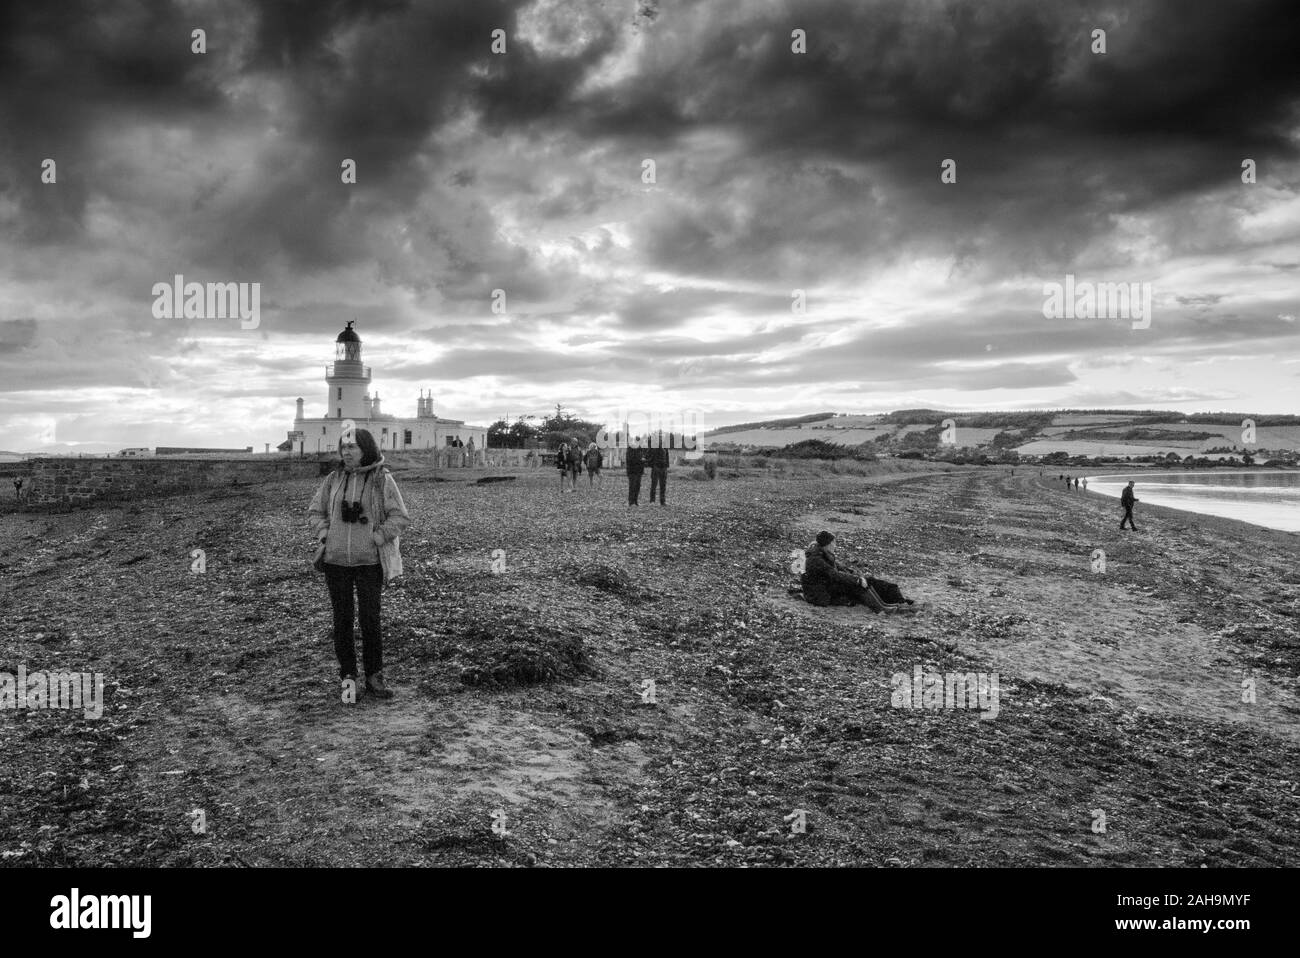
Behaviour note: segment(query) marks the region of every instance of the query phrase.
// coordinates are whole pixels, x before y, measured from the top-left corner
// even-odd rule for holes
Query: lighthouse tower
[[[353,329],[354,322],[350,321],[336,339],[336,357],[332,367],[325,368],[328,391],[325,418],[363,420],[371,418],[368,406],[368,390],[371,380],[371,369],[361,363],[361,340]]]

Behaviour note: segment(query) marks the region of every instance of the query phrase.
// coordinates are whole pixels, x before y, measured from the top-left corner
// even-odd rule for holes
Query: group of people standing
[[[665,448],[642,448],[639,435],[626,451],[625,465],[628,482],[628,506],[638,506],[644,472],[648,466],[651,474],[650,501],[654,502],[657,494],[660,505],[665,505],[666,484],[669,465],[669,450]],[[562,442],[556,454],[556,467],[559,474],[561,491],[576,491],[578,476],[585,465],[590,486],[603,487],[603,453],[593,441],[583,451],[580,439],[575,438],[572,443]]]
[[[589,443],[584,451],[580,439],[574,438],[573,443],[561,442],[556,454],[556,465],[559,475],[561,492],[576,490],[579,475],[585,465],[590,485],[603,488],[603,478],[601,471],[603,464],[603,454],[594,441]],[[570,487],[566,490],[566,479]]]
[[[634,439],[634,445],[627,450],[626,461],[626,469],[629,485],[629,507],[638,506],[642,479],[647,465],[651,473],[650,502],[654,503],[657,492],[660,505],[666,505],[665,498],[667,475],[669,464],[669,451],[665,448],[641,448],[639,436]]]
[[[1071,484],[1076,492],[1080,487],[1080,478],[1067,476],[1061,473],[1058,478],[1064,480],[1067,490],[1071,490]],[[1087,489],[1087,478],[1082,478],[1082,487],[1085,492]]]

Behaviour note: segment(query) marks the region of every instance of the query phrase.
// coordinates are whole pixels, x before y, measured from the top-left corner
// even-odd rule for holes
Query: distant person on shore
[[[21,500],[22,493],[23,479],[19,477],[13,480],[15,491],[16,500]]]
[[[1086,477],[1082,479],[1082,484],[1083,492],[1087,490],[1088,481]]]
[[[1133,518],[1133,507],[1139,500],[1135,499],[1134,488],[1134,481],[1130,480],[1125,488],[1121,493],[1120,502],[1124,509],[1125,514],[1120,523],[1120,529],[1123,530],[1127,521],[1132,531],[1137,531]]]
[[[1079,485],[1080,481],[1077,475],[1074,479],[1074,487],[1075,491],[1079,491]]]
[[[628,480],[628,503],[630,507],[639,505],[639,496],[645,464],[645,451],[641,446],[641,437],[637,435],[627,449],[625,467]]]
[[[381,699],[393,696],[384,681],[380,608],[380,594],[388,575],[395,575],[401,563],[396,540],[411,522],[399,490],[370,431],[358,427],[353,441],[339,441],[340,463],[322,482],[309,507],[310,528],[324,546],[323,569],[332,605],[334,646],[342,682],[356,682],[357,675],[353,617],[359,612],[362,635],[365,689]]]
[[[603,489],[603,477],[601,473],[603,462],[603,454],[593,440],[588,446],[584,455],[584,460],[589,480],[589,487],[595,485]]]
[[[861,575],[857,570],[839,561],[836,556],[835,535],[823,530],[805,551],[805,569],[800,579],[805,600],[813,605],[819,606],[863,604],[874,613],[902,614],[915,612],[914,601],[905,598],[895,584]]]

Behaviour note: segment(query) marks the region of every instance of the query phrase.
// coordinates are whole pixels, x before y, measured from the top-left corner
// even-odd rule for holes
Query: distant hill
[[[817,413],[799,417],[770,420],[759,422],[737,424],[718,428],[708,435],[718,435],[754,429],[777,429],[799,425],[808,422],[833,418],[835,413]]]
[[[776,449],[813,440],[890,455],[913,450],[929,454],[960,448],[992,457],[1013,451],[1021,456],[1042,456],[1054,453],[1094,457],[1180,456],[1238,457],[1247,450],[1258,460],[1300,451],[1300,416],[1218,412],[1187,414],[1148,410],[1080,410],[959,413],[928,409],[911,409],[876,415],[840,415],[824,413],[722,427],[701,436],[711,449]],[[1254,422],[1254,443],[1246,443],[1245,419]]]

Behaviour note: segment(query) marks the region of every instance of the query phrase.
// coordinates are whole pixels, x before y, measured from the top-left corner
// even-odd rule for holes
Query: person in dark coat
[[[577,490],[578,478],[582,471],[583,467],[583,447],[579,438],[575,437],[569,448],[569,470],[572,488],[573,492]]]
[[[666,487],[667,474],[669,466],[669,450],[661,446],[649,449],[647,456],[651,471],[650,501],[654,503],[657,489],[661,506],[666,504],[664,500]]]
[[[1139,500],[1136,499],[1134,493],[1134,481],[1130,480],[1125,488],[1121,493],[1120,502],[1123,507],[1125,512],[1124,516],[1121,520],[1120,529],[1124,530],[1126,521],[1133,531],[1138,531],[1133,520],[1133,507]]]
[[[560,488],[561,492],[566,491],[565,487],[565,483],[571,468],[571,460],[573,453],[570,449],[568,443],[562,442],[556,452],[556,465],[560,481]],[[576,488],[576,478],[574,481]]]
[[[915,611],[913,601],[905,598],[895,584],[866,577],[837,559],[834,535],[823,530],[805,551],[805,570],[800,578],[805,599],[811,604],[819,606],[863,604],[876,613],[907,613]],[[877,587],[885,591],[884,597]]]
[[[583,463],[586,468],[589,480],[589,487],[599,482],[599,486],[603,489],[603,478],[600,473],[603,463],[603,454],[594,441],[591,441],[583,455]]]
[[[629,485],[628,502],[629,506],[638,506],[640,489],[645,466],[645,451],[641,446],[641,437],[637,436],[627,450],[625,467]]]

